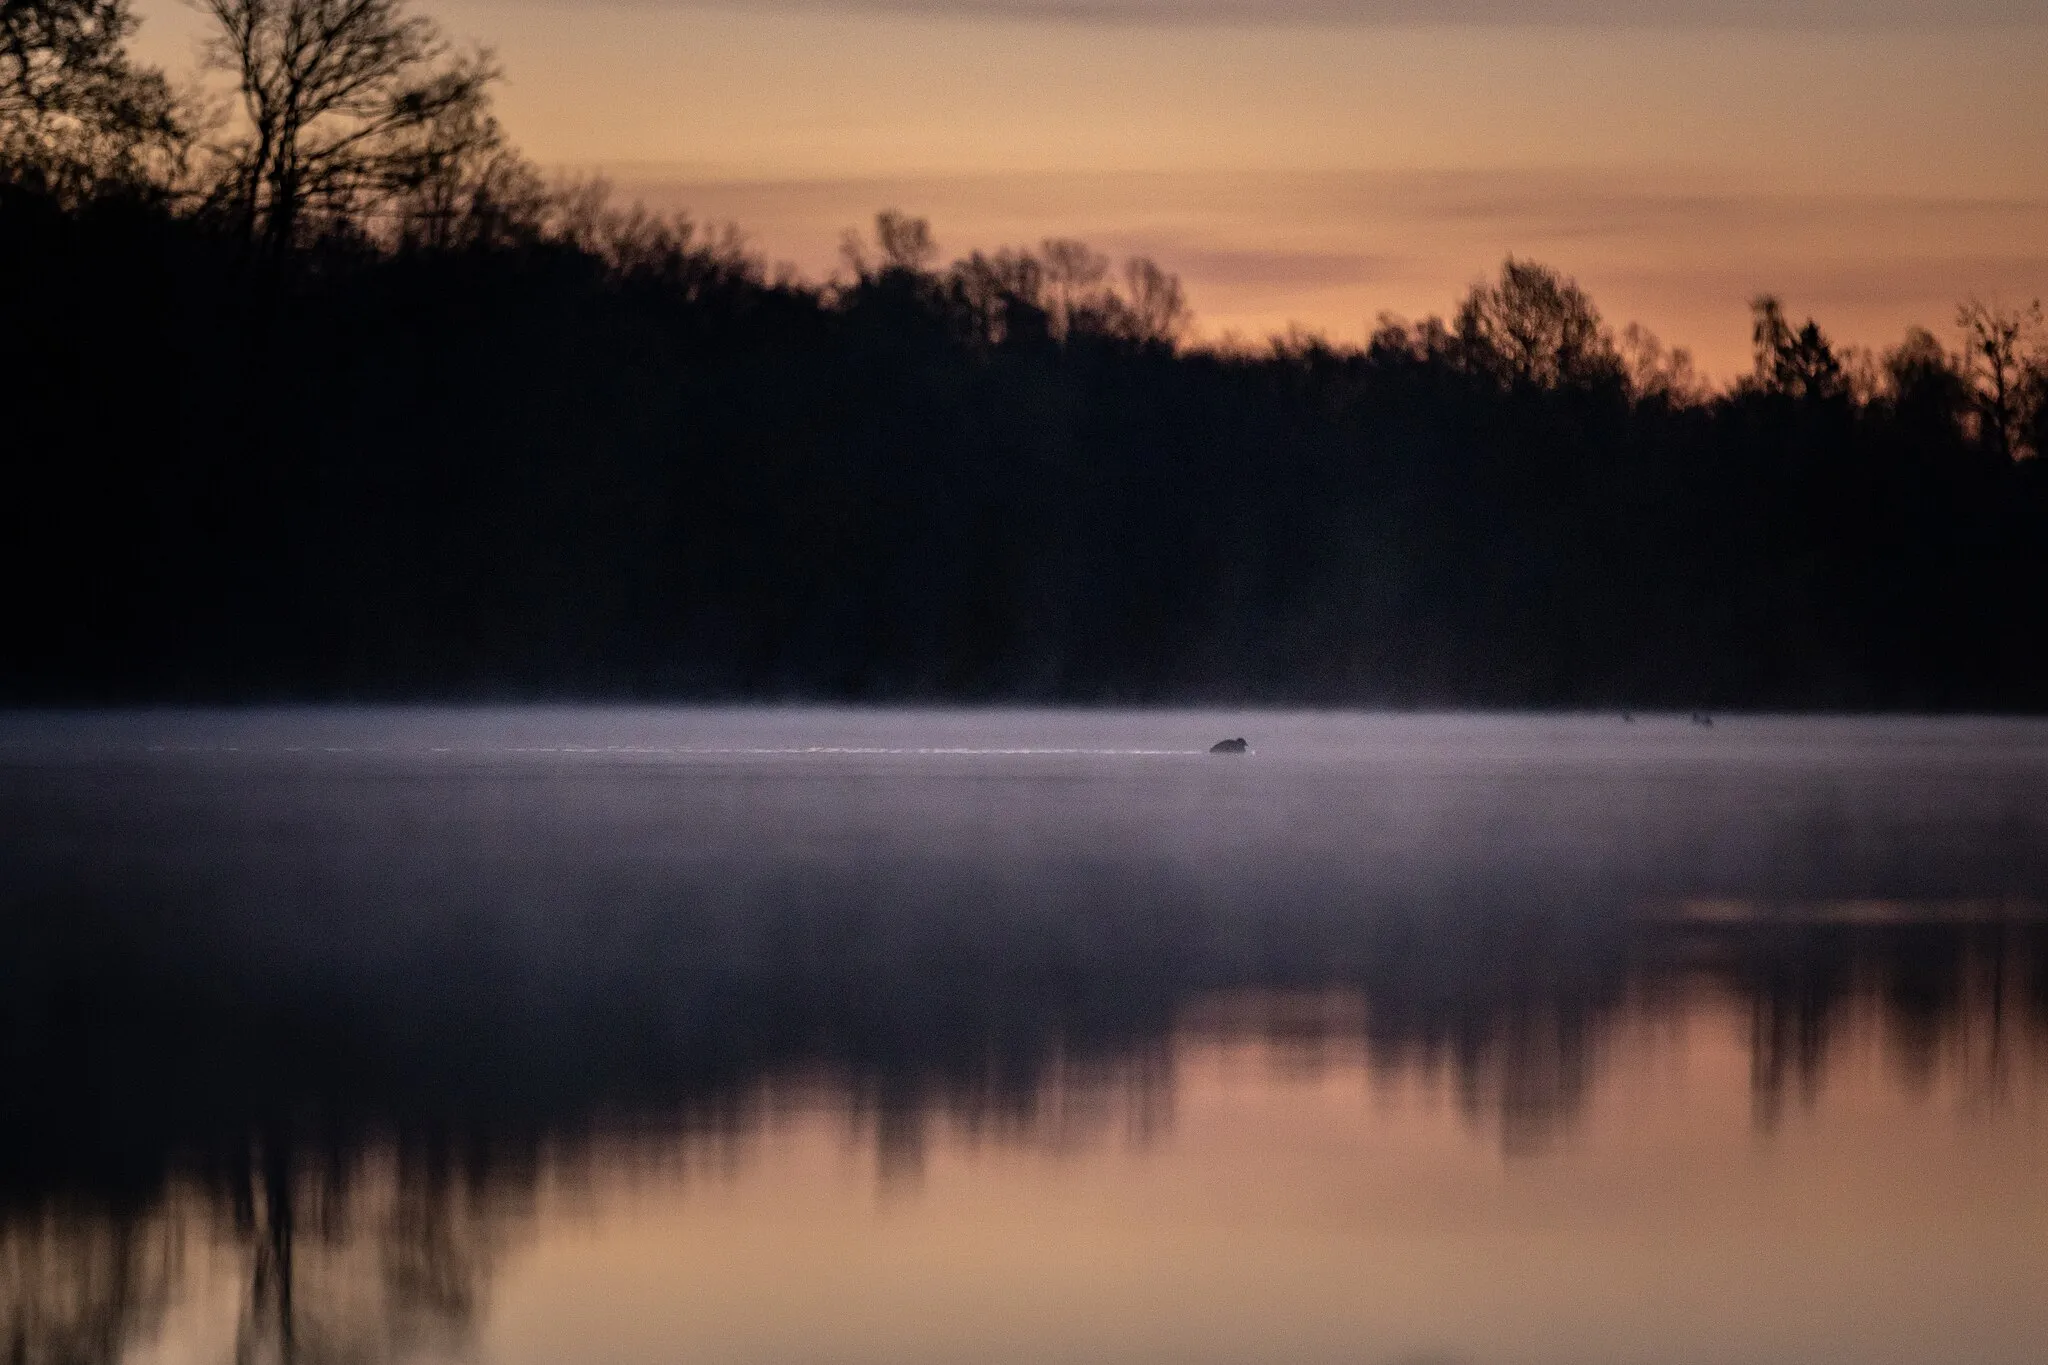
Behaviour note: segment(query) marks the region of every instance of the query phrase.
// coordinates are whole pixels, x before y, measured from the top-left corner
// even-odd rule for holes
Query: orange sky
[[[1651,0],[1422,1],[1405,0],[792,0],[780,6],[649,0],[598,6],[558,0],[454,0],[426,6],[454,34],[494,45],[510,77],[498,97],[509,132],[543,165],[604,172],[633,196],[740,225],[766,255],[820,274],[832,268],[839,231],[888,206],[928,215],[949,251],[1076,234],[1117,253],[1146,252],[1186,278],[1204,334],[1262,336],[1294,321],[1355,342],[1378,311],[1440,312],[1506,252],[1534,256],[1578,276],[1616,323],[1640,319],[1726,377],[1747,364],[1746,298],[1768,287],[1848,341],[1886,344],[1912,319],[1944,326],[1959,296],[2048,294],[2048,4],[2040,0],[1809,0],[1793,7],[1720,0],[1678,7]],[[173,0],[140,0],[142,53],[178,71],[188,68],[199,18]],[[1416,24],[1417,14],[1455,14],[1460,24]]]

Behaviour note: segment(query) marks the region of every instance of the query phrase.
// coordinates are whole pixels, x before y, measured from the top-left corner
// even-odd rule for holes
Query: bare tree
[[[1620,379],[1623,371],[1611,338],[1591,300],[1574,281],[1545,266],[1509,257],[1504,261],[1498,283],[1475,285],[1460,307],[1454,327],[1477,363],[1510,381],[1549,387],[1580,385]]]
[[[166,184],[181,161],[186,129],[177,103],[161,72],[131,64],[124,43],[138,25],[126,0],[0,0],[0,168],[32,176],[63,195],[85,193],[111,184]]]
[[[1981,431],[2000,455],[2011,460],[2027,453],[2027,434],[2035,405],[2041,400],[2040,377],[2048,359],[2041,342],[2043,311],[2039,300],[2017,308],[1970,300],[1959,307],[1956,324],[1965,333],[1965,373],[1973,396]]]
[[[877,240],[885,268],[920,273],[928,269],[937,257],[938,248],[931,233],[928,220],[892,212],[883,212],[877,216],[876,225]]]
[[[1041,251],[1046,287],[1047,309],[1055,335],[1063,338],[1075,329],[1077,322],[1085,324],[1091,320],[1087,315],[1100,313],[1101,298],[1096,289],[1108,274],[1109,260],[1080,241],[1071,239],[1051,239],[1042,243]]]
[[[1632,395],[1639,401],[1661,402],[1673,407],[1693,406],[1705,401],[1708,393],[1707,382],[1697,373],[1691,352],[1685,347],[1667,347],[1653,332],[1637,323],[1630,323],[1619,337],[1618,352]]]
[[[451,106],[418,134],[409,157],[399,158],[390,166],[386,187],[392,240],[399,245],[442,248],[533,239],[543,234],[554,196],[536,169],[505,142],[498,124],[481,100]]]
[[[1124,311],[1127,321],[1127,335],[1133,340],[1170,346],[1177,343],[1188,327],[1191,317],[1180,278],[1165,271],[1149,258],[1137,257],[1127,261],[1123,271],[1125,284]]]
[[[876,257],[871,257],[859,234],[849,228],[841,237],[841,256],[858,280],[868,281],[893,272],[916,275],[926,272],[938,255],[938,248],[931,232],[929,220],[886,209],[875,216]]]
[[[1044,265],[1030,252],[1003,248],[990,256],[978,251],[955,263],[950,270],[950,290],[958,308],[966,315],[979,343],[994,345],[1051,335],[1044,297],[1045,275]]]
[[[235,76],[245,125],[240,139],[226,149],[233,169],[222,190],[252,239],[273,251],[298,240],[317,208],[338,222],[391,211],[393,196],[420,185],[436,162],[444,169],[462,164],[451,152],[457,143],[471,151],[499,145],[497,127],[487,114],[487,88],[499,75],[488,50],[457,52],[429,19],[406,13],[403,0],[196,0],[220,25],[207,53],[210,64]]]

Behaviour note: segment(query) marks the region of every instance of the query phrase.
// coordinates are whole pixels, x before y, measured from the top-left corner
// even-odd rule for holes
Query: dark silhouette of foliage
[[[67,202],[87,194],[136,189],[170,174],[189,131],[162,73],[130,63],[122,46],[137,24],[125,0],[0,0],[0,171],[8,180],[33,184]]]
[[[1781,303],[1774,295],[1759,295],[1752,305],[1754,317],[1753,335],[1756,358],[1755,382],[1764,391],[1809,401],[1841,398],[1848,392],[1848,382],[1839,358],[1816,322],[1810,319],[1796,329],[1786,320]]]
[[[1967,337],[1963,367],[1983,433],[1994,451],[2009,458],[2042,453],[2030,438],[2029,425],[2037,420],[2043,400],[2044,361],[2048,355],[2041,345],[2043,314],[2038,300],[2023,308],[1988,304],[1973,298],[1958,309],[1957,324]]]
[[[1363,348],[1294,333],[1259,351],[1191,346],[1182,287],[1153,261],[1117,263],[1071,239],[945,259],[926,221],[886,212],[828,283],[771,275],[734,233],[609,205],[601,186],[549,187],[502,141],[487,100],[495,68],[389,0],[216,0],[245,115],[211,151],[166,113],[164,154],[63,183],[13,158],[0,190],[0,400],[7,414],[9,636],[0,692],[11,699],[558,696],[1295,700],[1389,704],[2037,709],[2048,703],[2048,482],[2039,459],[2048,358],[2027,310],[1966,306],[1959,352],[1918,331],[1880,360],[1841,351],[1769,295],[1756,301],[1756,374],[1710,393],[1684,353],[1631,326],[1616,336],[1575,282],[1515,257],[1443,319],[1383,320]],[[29,65],[5,66],[9,146],[41,137],[21,90],[96,89],[115,72],[173,112],[166,86],[118,56],[126,11],[81,0],[7,0],[10,50],[35,13],[85,15]]]
[[[1580,388],[1620,382],[1624,374],[1620,358],[1590,298],[1572,281],[1545,266],[1508,257],[1497,282],[1474,286],[1457,312],[1456,330],[1480,369],[1510,383],[1551,388]]]
[[[364,224],[393,211],[406,221],[445,219],[457,201],[490,175],[503,141],[485,106],[485,91],[498,74],[487,51],[459,55],[425,17],[406,14],[401,0],[203,0],[218,27],[208,53],[210,63],[235,78],[245,128],[223,151],[228,167],[218,189],[245,233],[274,253],[310,230]],[[446,229],[427,229],[428,241],[445,241]]]

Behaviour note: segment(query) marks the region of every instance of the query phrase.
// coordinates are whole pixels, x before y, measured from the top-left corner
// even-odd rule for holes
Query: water
[[[1211,1362],[2038,1362],[2048,1344],[2048,725],[2018,721],[1421,717],[1292,714],[561,710],[0,716],[0,1345],[10,1361]],[[1208,744],[1242,733],[1254,753],[1211,757]]]

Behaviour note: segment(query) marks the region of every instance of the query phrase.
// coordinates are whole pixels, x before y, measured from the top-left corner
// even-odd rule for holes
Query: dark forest
[[[1918,329],[1882,355],[1838,347],[1767,294],[1755,300],[1755,373],[1718,391],[1638,327],[1615,331],[1565,274],[1513,257],[1440,319],[1385,319],[1363,348],[1295,334],[1256,350],[1193,345],[1180,283],[1150,260],[1113,264],[1071,240],[944,261],[921,219],[885,212],[825,282],[771,271],[736,233],[610,205],[600,186],[549,184],[506,143],[489,112],[495,66],[389,0],[213,0],[212,103],[124,56],[133,22],[120,0],[0,0],[0,405],[6,589],[0,696],[14,702],[587,698],[1306,702],[1390,705],[2040,710],[2048,705],[2048,365],[2037,309],[1965,303],[1949,343]]]

